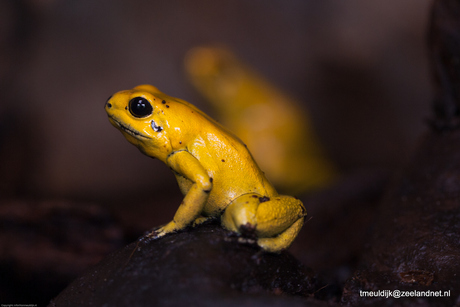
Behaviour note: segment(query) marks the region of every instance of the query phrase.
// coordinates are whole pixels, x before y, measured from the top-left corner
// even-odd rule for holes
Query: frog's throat
[[[140,132],[125,125],[120,122],[113,117],[111,116],[109,116],[112,121],[117,124],[119,128],[125,132],[136,138],[140,137],[143,138],[147,139],[151,139],[150,137],[145,135]]]

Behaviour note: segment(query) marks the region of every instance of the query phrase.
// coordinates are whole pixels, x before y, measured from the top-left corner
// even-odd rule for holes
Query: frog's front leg
[[[227,207],[225,212],[222,217],[222,225],[228,229],[246,235],[254,234],[257,238],[257,243],[265,250],[271,252],[279,252],[289,247],[302,228],[306,214],[305,209],[301,201],[290,196],[281,195],[269,198],[255,193],[251,193],[242,195],[236,199]]]
[[[166,161],[168,166],[179,175],[182,176],[192,183],[188,191],[174,216],[173,220],[157,230],[153,230],[144,237],[150,239],[158,238],[172,232],[180,230],[193,223],[198,218],[199,218],[202,212],[212,188],[212,178],[210,178],[200,162],[187,151],[179,151],[171,154]]]

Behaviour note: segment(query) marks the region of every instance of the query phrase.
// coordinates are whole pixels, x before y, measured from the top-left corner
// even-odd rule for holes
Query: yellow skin
[[[290,194],[297,194],[324,187],[330,184],[336,174],[331,162],[326,158],[313,130],[313,126],[307,113],[299,107],[298,103],[243,63],[232,53],[228,49],[213,47],[196,47],[189,51],[185,60],[186,71],[196,89],[213,104],[221,116],[222,122],[239,136],[251,149],[252,153],[272,183],[284,192]]]
[[[136,146],[146,155],[161,160],[174,172],[181,191],[185,196],[171,222],[147,234],[144,238],[154,239],[185,228],[190,225],[195,226],[211,218],[221,218],[221,225],[230,231],[257,236],[257,244],[267,251],[278,252],[289,247],[303,225],[306,212],[302,202],[290,196],[279,195],[259,168],[246,146],[240,139],[190,103],[167,95],[150,85],[142,85],[129,90],[119,92],[110,97],[105,106],[110,122],[121,131],[128,141]]]

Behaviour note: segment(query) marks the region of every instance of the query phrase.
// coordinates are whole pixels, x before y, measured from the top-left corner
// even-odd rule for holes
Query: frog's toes
[[[155,238],[144,236],[143,236],[139,238],[138,241],[139,244],[143,245],[147,244],[155,239]]]
[[[157,231],[160,229],[154,229],[144,233],[144,235],[139,238],[138,241],[141,244],[146,244],[152,241],[161,237],[160,233]]]
[[[245,244],[253,245],[257,245],[257,240],[252,238],[240,237],[238,237],[238,243]]]

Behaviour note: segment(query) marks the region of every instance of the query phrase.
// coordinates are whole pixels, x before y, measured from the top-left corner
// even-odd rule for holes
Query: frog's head
[[[164,117],[161,106],[162,102],[157,96],[162,93],[158,89],[150,85],[142,85],[129,90],[117,92],[108,99],[105,105],[105,109],[113,126],[120,130],[127,140],[139,148],[145,154],[149,156],[164,160],[171,151],[171,146],[167,136],[167,128],[168,124]]]

